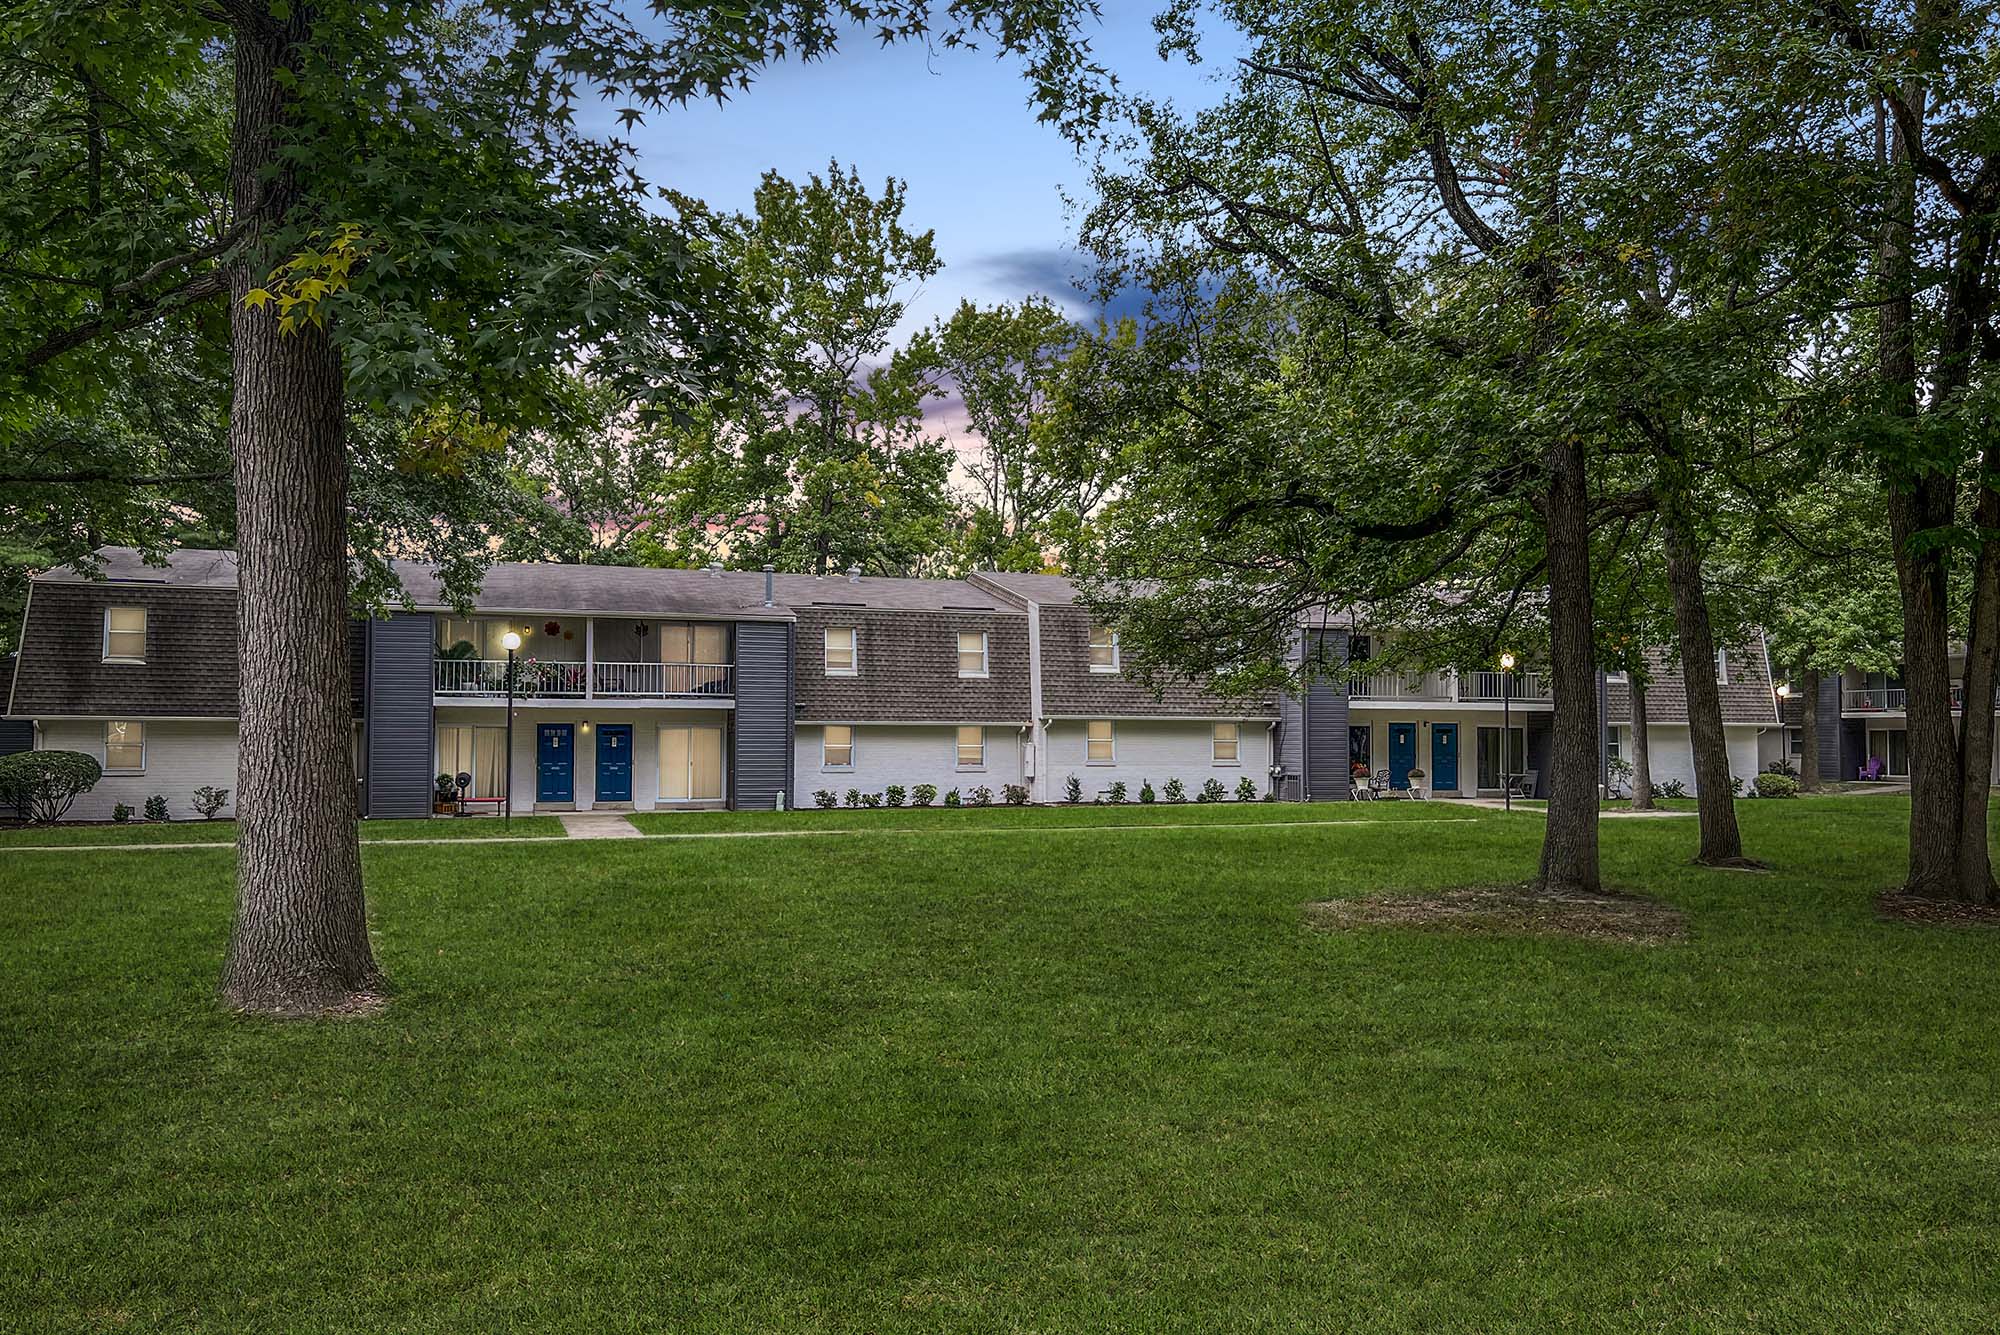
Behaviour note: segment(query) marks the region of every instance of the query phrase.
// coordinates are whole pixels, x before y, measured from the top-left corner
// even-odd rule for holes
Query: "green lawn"
[[[1007,820],[1131,822],[1135,811],[908,813],[928,834],[365,848],[378,951],[398,994],[377,1020],[286,1026],[229,1018],[210,1001],[229,916],[229,851],[0,853],[0,1328],[25,1330],[392,1331],[1982,1331],[2000,1321],[2000,932],[1880,923],[1870,897],[1895,877],[1907,805],[1893,798],[1743,804],[1749,851],[1778,865],[1771,876],[1693,870],[1694,821],[1606,821],[1606,871],[1687,910],[1690,938],[1654,947],[1388,929],[1329,934],[1304,925],[1308,898],[1527,877],[1543,819],[1422,807],[1177,810],[1171,818],[1332,817],[1325,825],[957,834]]]
[[[0,847],[95,846],[166,843],[183,844],[234,843],[236,826],[232,820],[186,822],[33,826],[0,828]],[[562,838],[565,834],[559,819],[553,816],[517,817],[510,824],[490,818],[381,820],[360,822],[360,835],[363,841],[388,841],[449,838],[534,837]]]

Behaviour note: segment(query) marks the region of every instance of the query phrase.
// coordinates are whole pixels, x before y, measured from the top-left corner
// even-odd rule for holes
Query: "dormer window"
[[[958,675],[962,678],[983,678],[988,676],[988,637],[985,631],[962,631],[957,634]]]
[[[143,607],[110,607],[105,610],[103,641],[103,661],[119,663],[142,664],[146,661],[147,637],[147,610]]]
[[[1090,632],[1089,649],[1089,668],[1091,672],[1116,674],[1120,669],[1120,656],[1118,634],[1114,629],[1103,627],[1092,627]]]
[[[857,631],[855,627],[828,627],[824,633],[824,670],[829,675],[853,676],[858,674]]]

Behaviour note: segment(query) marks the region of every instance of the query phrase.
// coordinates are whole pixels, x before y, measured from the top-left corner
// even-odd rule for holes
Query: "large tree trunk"
[[[1716,677],[1716,656],[1711,623],[1701,582],[1701,558],[1681,496],[1667,506],[1663,519],[1667,573],[1681,658],[1700,827],[1698,863],[1714,866],[1741,866],[1744,862]]]
[[[232,271],[232,405],[230,436],[237,493],[240,664],[237,913],[220,989],[227,1003],[243,1010],[290,1017],[349,1011],[373,1004],[382,986],[366,931],[355,810],[348,645],[344,388],[340,356],[323,327],[312,324],[282,335],[271,304],[249,309],[243,301],[270,261],[261,234]],[[311,15],[302,5],[277,29],[245,26],[236,35],[232,194],[236,215],[278,221],[299,197],[295,181],[268,169],[278,160],[276,138],[289,109],[276,75],[310,31]]]
[[[1997,898],[1988,838],[1988,810],[1991,791],[1996,675],[2000,675],[2000,543],[1988,538],[1981,541],[1975,575],[1961,697],[1961,722],[1959,732],[1959,795],[1958,844],[1955,861],[1957,898],[1988,905]],[[1983,534],[2000,533],[2000,493],[1982,484],[1975,516]]]
[[[1631,704],[1633,785],[1630,804],[1634,810],[1655,810],[1654,792],[1650,770],[1650,725],[1646,684],[1640,671],[1629,673],[1629,692]]]
[[[1586,468],[1582,440],[1573,438],[1552,444],[1544,455],[1549,485],[1543,501],[1546,537],[1553,714],[1547,817],[1539,880],[1546,889],[1562,892],[1594,892],[1600,888],[1598,833],[1598,718]]]
[[[1818,791],[1821,786],[1819,762],[1819,727],[1818,708],[1821,685],[1821,672],[1818,668],[1806,667],[1802,672],[1800,786],[1802,791],[1809,793]]]

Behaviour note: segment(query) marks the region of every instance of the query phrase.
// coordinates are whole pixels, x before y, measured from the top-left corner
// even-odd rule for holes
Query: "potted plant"
[[[1421,799],[1424,794],[1424,781],[1427,773],[1421,768],[1412,768],[1408,773],[1411,797]]]
[[[440,772],[435,778],[434,814],[454,815],[456,809],[456,785],[452,775]]]

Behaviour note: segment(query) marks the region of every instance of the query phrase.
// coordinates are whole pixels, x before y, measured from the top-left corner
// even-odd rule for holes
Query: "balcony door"
[[[723,800],[725,793],[724,729],[718,725],[667,725],[659,729],[659,799],[663,802],[702,802]]]

